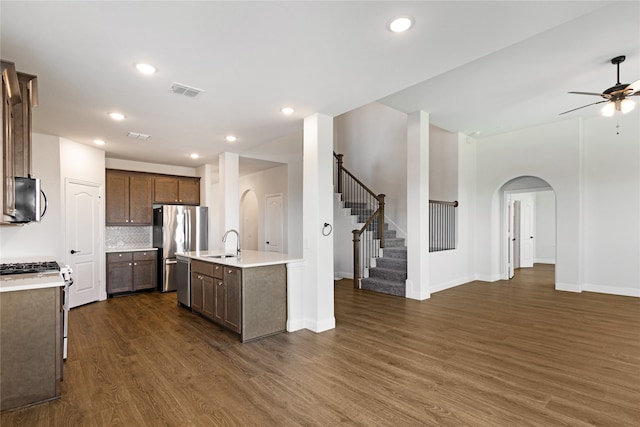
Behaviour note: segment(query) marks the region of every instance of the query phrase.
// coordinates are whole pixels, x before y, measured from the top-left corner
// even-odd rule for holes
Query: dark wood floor
[[[305,330],[241,344],[237,338],[175,304],[175,293],[153,293],[112,299],[74,309],[70,315],[70,342],[62,399],[1,415],[1,426],[213,426],[374,425],[403,426],[639,426],[640,417],[640,299],[588,293],[576,294],[553,291],[553,269],[539,264],[533,269],[519,270],[514,281],[490,283],[474,282],[432,295],[432,299],[420,302],[351,289],[349,281],[336,282],[336,329],[319,334]]]

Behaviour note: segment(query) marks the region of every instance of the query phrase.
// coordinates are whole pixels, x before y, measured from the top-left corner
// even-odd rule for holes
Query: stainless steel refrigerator
[[[158,290],[164,292],[177,290],[176,274],[177,261],[175,256],[176,252],[183,252],[201,250],[208,250],[208,208],[197,206],[169,205],[164,205],[154,208],[153,217],[153,244],[158,250]]]

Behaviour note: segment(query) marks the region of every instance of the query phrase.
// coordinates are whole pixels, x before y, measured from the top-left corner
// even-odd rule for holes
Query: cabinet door
[[[153,201],[153,177],[146,175],[142,175],[134,174],[129,177],[129,223],[140,225],[152,225]]]
[[[178,198],[178,179],[174,177],[164,177],[160,176],[154,178],[154,203],[160,203],[175,204],[179,203]]]
[[[134,260],[133,267],[133,290],[152,289],[156,287],[156,263],[152,260]]]
[[[110,294],[124,292],[128,292],[133,290],[132,285],[133,273],[131,260],[124,262],[111,262],[107,264],[107,293]]]
[[[203,309],[203,280],[204,276],[196,273],[191,273],[191,308],[193,311],[201,313]]]
[[[203,276],[203,299],[202,314],[210,319],[214,318],[215,291],[214,284],[214,278],[207,276]]]
[[[193,178],[195,179],[178,179],[178,199],[179,203],[183,204],[192,205],[200,205],[200,190],[199,179]]]
[[[224,325],[235,332],[240,333],[241,331],[241,270],[237,268],[224,267],[225,306],[224,321]]]
[[[5,72],[2,75],[2,118],[3,132],[2,137],[3,163],[2,174],[3,198],[2,202],[3,206],[2,212],[7,215],[14,216],[15,212],[14,168],[13,157],[14,138],[13,131],[14,122],[12,105],[6,87],[7,83],[4,78]]]
[[[214,293],[215,291],[214,300],[214,309],[213,320],[220,325],[224,325],[225,307],[225,295],[226,295],[224,282],[220,279],[214,277]]]
[[[129,224],[129,175],[125,173],[107,170],[106,175],[106,202],[105,207],[107,224]]]

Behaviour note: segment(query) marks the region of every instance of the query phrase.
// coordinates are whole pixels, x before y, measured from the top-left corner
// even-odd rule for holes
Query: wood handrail
[[[451,205],[455,207],[457,207],[459,206],[458,201],[454,201],[452,202],[433,200],[429,200],[429,203],[447,205]]]

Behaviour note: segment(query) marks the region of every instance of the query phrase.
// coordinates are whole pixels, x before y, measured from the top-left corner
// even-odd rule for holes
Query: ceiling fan
[[[608,103],[600,110],[604,116],[612,116],[616,111],[620,111],[625,114],[633,110],[635,106],[635,102],[628,98],[632,96],[640,96],[640,79],[630,84],[620,84],[620,64],[625,61],[626,56],[618,56],[610,60],[612,64],[616,65],[617,69],[617,81],[616,85],[609,88],[601,93],[589,92],[567,92],[572,94],[591,95],[600,96],[605,99],[560,113],[560,115],[575,111],[589,106],[604,103]]]

